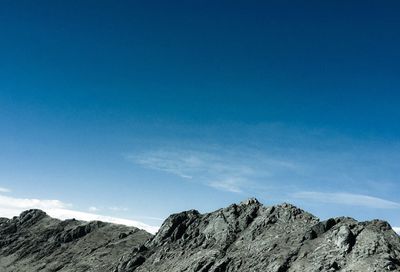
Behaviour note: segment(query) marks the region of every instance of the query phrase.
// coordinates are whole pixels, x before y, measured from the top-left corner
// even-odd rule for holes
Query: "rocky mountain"
[[[12,219],[0,219],[0,271],[55,271],[166,272],[191,271],[195,272],[264,271],[272,272],[355,271],[400,271],[400,238],[391,228],[387,222],[376,220],[365,222],[358,222],[348,217],[332,218],[322,222],[314,216],[290,204],[285,204],[268,207],[261,204],[255,199],[250,199],[244,202],[206,214],[193,210],[171,215],[163,224],[154,237],[144,231],[128,227],[100,222],[82,222],[74,220],[61,221],[48,217],[44,212],[37,210],[27,211]]]
[[[24,212],[18,217],[12,219],[0,218],[0,272],[13,272],[58,271],[62,272],[105,271],[112,271],[121,256],[132,248],[142,244],[152,236],[148,233],[135,228],[96,221],[90,222],[85,222],[74,220],[61,221],[50,217],[40,210],[29,210]]]
[[[115,271],[119,272],[168,271],[174,272],[183,271],[213,272],[234,271],[300,272],[327,271],[377,271],[400,271],[400,238],[391,228],[387,222],[376,220],[368,222],[358,222],[350,218],[334,218],[321,222],[314,216],[289,204],[266,207],[253,198],[238,205],[234,204],[228,207],[211,213],[201,214],[195,210],[188,211],[172,215],[165,221],[157,234],[142,246],[136,248],[129,254],[124,256]]]

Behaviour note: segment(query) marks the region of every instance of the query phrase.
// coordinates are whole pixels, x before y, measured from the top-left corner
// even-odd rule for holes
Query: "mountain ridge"
[[[400,271],[400,238],[385,221],[379,220],[360,222],[348,217],[339,217],[321,221],[315,216],[288,203],[268,207],[263,205],[254,198],[238,204],[234,204],[210,213],[201,214],[195,210],[174,214],[167,218],[156,235],[143,245],[137,248],[130,254],[124,256],[115,271],[119,272],[164,271],[199,271],[203,272],[236,271],[269,271],[273,272],[300,271]]]
[[[202,214],[196,210],[190,210],[170,215],[164,222],[157,233],[153,235],[133,227],[128,227],[99,221],[85,222],[72,219],[63,221],[51,218],[41,210],[28,210],[11,219],[0,218],[0,271],[8,272],[43,271],[58,271],[63,272],[76,271],[125,272],[160,271],[164,272],[193,271],[199,272],[268,271],[274,272],[317,271],[400,271],[400,238],[386,221],[378,220],[360,222],[348,217],[339,217],[321,221],[315,216],[288,203],[272,206],[265,206],[256,199],[252,198],[209,213]]]
[[[82,271],[111,271],[122,254],[129,248],[143,243],[150,238],[151,234],[137,228],[98,221],[85,222],[72,219],[62,221],[52,218],[42,211],[37,209],[23,211],[20,215],[9,219],[0,217],[0,271],[5,272],[11,271],[15,272],[36,271],[61,271],[65,272]]]

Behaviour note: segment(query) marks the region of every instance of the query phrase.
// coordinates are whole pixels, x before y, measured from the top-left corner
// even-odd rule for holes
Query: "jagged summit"
[[[224,271],[263,271],[278,272],[291,271],[400,271],[400,238],[390,227],[388,223],[378,220],[360,223],[351,218],[332,218],[322,222],[316,217],[288,203],[267,207],[255,199],[250,199],[210,213],[201,214],[196,211],[190,211],[171,215],[164,223],[157,234],[142,246],[137,248],[131,253],[124,256],[115,271],[119,272],[168,271],[174,272],[183,271],[219,272]]]
[[[86,222],[75,220],[61,221],[50,217],[43,211],[35,209],[25,211],[11,219],[0,218],[0,272],[7,272],[57,271],[66,272],[101,271],[111,271],[117,264],[120,257],[134,247],[142,244],[152,236],[140,229],[96,221]]]
[[[400,238],[385,221],[377,220],[362,222],[346,217],[331,218],[324,221],[301,209],[288,203],[272,206],[265,206],[253,198],[202,215],[196,209],[170,215],[164,222],[155,236],[137,229],[98,221],[84,222],[73,220],[62,221],[53,219],[40,210],[29,210],[12,219],[0,218],[0,271],[8,272],[51,271],[142,272],[146,271],[163,272],[193,271],[206,272],[262,271],[277,272],[358,271],[362,272],[400,271]]]
[[[257,205],[261,205],[261,203],[256,199],[258,198],[253,197],[251,198],[249,198],[239,203],[241,204],[238,205],[250,205],[254,204]]]
[[[47,214],[43,211],[39,209],[28,209],[30,210],[23,211],[19,216],[20,220],[21,219],[25,217],[30,217],[28,218],[32,217],[47,216]]]

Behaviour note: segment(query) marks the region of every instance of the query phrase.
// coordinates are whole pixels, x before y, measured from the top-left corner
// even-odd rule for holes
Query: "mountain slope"
[[[44,271],[81,272],[85,271],[108,272],[175,272],[182,271],[205,272],[262,271],[274,272],[359,271],[367,272],[400,271],[400,237],[393,231],[388,223],[378,220],[359,222],[347,217],[334,218],[321,222],[314,216],[290,204],[285,204],[268,207],[264,206],[253,198],[239,204],[234,204],[210,213],[202,214],[194,210],[171,215],[163,224],[155,236],[136,228],[96,221],[88,222],[73,220],[61,221],[51,218],[39,210],[29,210],[12,219],[0,218],[0,272],[27,272]]]
[[[217,272],[228,271],[267,271],[272,272],[311,271],[400,271],[400,239],[387,222],[377,220],[366,222],[358,222],[350,218],[341,217],[321,222],[314,216],[289,204],[267,207],[263,206],[256,199],[251,199],[238,205],[235,204],[208,214],[201,214],[194,210],[172,215],[165,221],[156,235],[144,245],[137,248],[131,253],[124,256],[115,271],[119,272],[166,271],[174,272],[181,271]]]
[[[122,254],[134,247],[143,243],[152,236],[146,232],[133,227],[129,227],[96,221],[90,222],[85,222],[74,220],[61,221],[50,217],[40,210],[29,210],[24,212],[18,217],[12,219],[0,218],[0,272],[11,272],[58,271],[62,272],[105,271],[112,271]]]

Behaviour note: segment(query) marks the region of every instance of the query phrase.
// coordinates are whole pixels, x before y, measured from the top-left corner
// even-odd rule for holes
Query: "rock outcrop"
[[[90,222],[85,222],[74,220],[61,221],[50,217],[41,210],[29,210],[24,212],[18,217],[12,219],[0,218],[0,272],[26,272],[45,271],[76,272],[91,271],[95,272],[112,271],[117,264],[120,257],[131,248],[144,243],[152,236],[145,231],[135,228],[96,221]]]
[[[299,272],[333,271],[354,272],[367,272],[400,271],[400,238],[391,228],[387,222],[377,220],[361,222],[345,217],[334,218],[324,221],[290,204],[285,204],[268,207],[261,204],[255,199],[248,200],[210,213],[202,214],[195,210],[187,211],[169,216],[155,236],[134,228],[100,222],[84,222],[73,220],[61,221],[48,217],[44,212],[37,210],[27,211],[12,219],[0,219],[0,272],[19,271],[60,271],[137,272],[234,272],[238,271]]]
[[[207,214],[201,214],[194,210],[172,215],[165,221],[157,234],[149,241],[123,257],[115,270],[117,272],[170,271],[170,272],[187,271],[209,272],[238,271],[296,272],[331,271],[377,271],[400,271],[400,239],[387,222],[377,220],[360,223],[350,218],[334,218],[321,222],[314,216],[289,204],[266,207],[253,198],[238,205],[234,204],[226,208]]]

